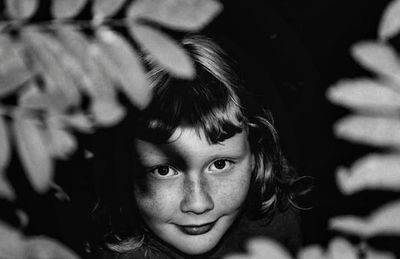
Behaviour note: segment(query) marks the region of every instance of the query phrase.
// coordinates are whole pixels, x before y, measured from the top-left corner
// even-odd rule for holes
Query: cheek
[[[164,184],[148,182],[145,186],[135,186],[134,190],[134,194],[138,209],[142,216],[145,221],[165,221],[172,217],[177,208],[179,201],[179,188],[176,188],[176,185],[169,183],[162,183]]]
[[[214,179],[212,184],[213,196],[215,202],[219,205],[218,207],[225,213],[233,212],[241,209],[241,208],[244,203],[246,198],[249,191],[251,178],[251,168],[247,166],[239,169],[232,177],[228,177],[223,179]]]

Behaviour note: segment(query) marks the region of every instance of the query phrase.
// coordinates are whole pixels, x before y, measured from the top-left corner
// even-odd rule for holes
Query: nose
[[[187,213],[202,214],[213,209],[214,207],[214,203],[208,189],[209,189],[206,179],[205,180],[200,176],[194,178],[189,179],[185,179],[184,184],[184,196],[182,200],[180,205],[181,211]]]

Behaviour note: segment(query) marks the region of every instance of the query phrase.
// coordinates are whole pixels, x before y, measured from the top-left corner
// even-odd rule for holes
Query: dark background
[[[364,76],[370,76],[353,61],[349,54],[349,49],[352,44],[361,40],[375,39],[379,20],[383,10],[389,1],[384,0],[277,0],[229,1],[224,2],[224,11],[206,28],[206,32],[213,35],[237,62],[240,73],[250,90],[261,95],[274,114],[284,153],[301,175],[314,177],[314,190],[301,200],[301,206],[312,209],[302,211],[304,240],[305,245],[316,243],[324,245],[337,233],[327,230],[327,220],[334,215],[351,214],[367,215],[372,209],[398,195],[393,193],[377,192],[364,192],[348,197],[341,195],[335,186],[334,175],[335,168],[340,164],[349,165],[357,158],[372,149],[337,139],[332,135],[332,124],[339,118],[347,114],[347,110],[330,104],[324,96],[327,88],[341,78]],[[57,168],[57,183],[63,186],[71,198],[71,202],[60,202],[55,200],[52,193],[42,196],[35,194],[22,173],[17,161],[12,161],[10,178],[15,183],[18,199],[16,204],[10,204],[1,200],[2,218],[18,226],[18,219],[13,212],[18,208],[25,210],[30,218],[30,223],[26,229],[26,234],[46,234],[57,238],[83,255],[86,248],[82,241],[91,236],[91,231],[89,227],[91,206],[96,188],[93,184],[91,167],[86,165],[82,159],[82,153],[78,152],[74,157],[74,163],[60,162]],[[393,248],[400,239],[393,237],[378,237],[370,242],[377,249]],[[350,241],[358,243],[357,237],[347,236]],[[84,136],[81,141],[85,145],[90,145]]]

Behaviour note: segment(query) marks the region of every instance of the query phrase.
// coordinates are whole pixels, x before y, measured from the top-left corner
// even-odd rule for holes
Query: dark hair
[[[149,75],[154,96],[151,103],[145,110],[138,113],[135,118],[136,122],[134,127],[135,137],[144,139],[156,143],[166,143],[178,126],[187,126],[204,132],[209,143],[218,143],[244,130],[248,135],[251,151],[255,156],[255,169],[252,173],[252,180],[247,202],[245,212],[252,217],[258,218],[271,216],[277,207],[282,208],[288,205],[293,196],[291,189],[295,177],[291,171],[281,153],[278,137],[273,125],[273,120],[270,112],[260,105],[252,95],[246,91],[238,77],[227,60],[229,60],[223,51],[211,40],[203,36],[190,36],[184,37],[182,44],[188,52],[192,56],[196,70],[196,77],[192,80],[186,80],[173,77],[149,58],[147,60],[150,70]],[[124,251],[140,247],[144,235],[143,230],[135,229],[129,233],[121,234],[111,223],[111,233],[116,238],[108,248],[118,251]],[[133,228],[139,228],[141,224],[137,224]]]

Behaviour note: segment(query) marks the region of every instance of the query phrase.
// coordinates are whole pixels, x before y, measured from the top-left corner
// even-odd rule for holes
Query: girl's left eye
[[[233,162],[225,159],[219,159],[221,160],[217,160],[212,163],[209,168],[210,171],[222,171],[226,170],[232,166],[233,164]]]

